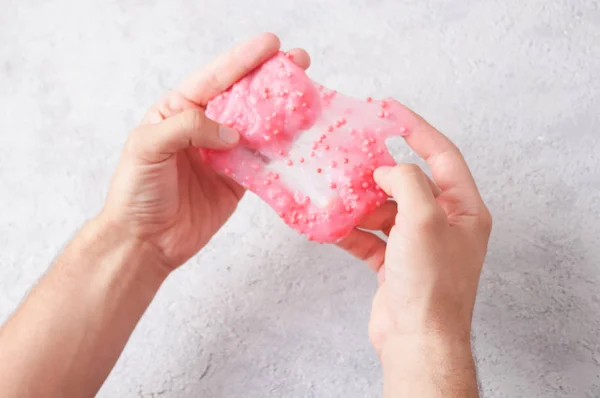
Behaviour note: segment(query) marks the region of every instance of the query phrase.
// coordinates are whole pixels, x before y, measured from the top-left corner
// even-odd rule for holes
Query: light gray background
[[[173,0],[151,1],[1,0],[0,23],[0,320],[4,320],[82,222],[98,211],[126,134],[139,120],[145,109],[171,86],[233,44],[267,29],[280,35],[285,47],[303,46],[312,54],[311,78],[355,97],[393,96],[417,110],[457,142],[464,151],[496,220],[475,314],[476,347],[480,376],[486,397],[600,397],[600,138],[600,8],[597,0],[525,0],[311,1]],[[131,339],[123,355],[99,395],[105,397],[375,397],[380,395],[381,379],[378,361],[367,339],[367,323],[376,281],[366,266],[333,247],[310,244],[283,225],[265,204],[248,194],[237,213],[204,251],[169,278]],[[405,148],[396,154],[410,156]]]

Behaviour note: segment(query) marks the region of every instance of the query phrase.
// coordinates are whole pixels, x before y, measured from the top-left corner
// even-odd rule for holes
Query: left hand
[[[345,250],[357,258],[364,261],[374,272],[378,272],[384,263],[387,244],[385,241],[370,231],[380,231],[388,237],[391,229],[394,225],[397,212],[397,205],[395,201],[389,200],[362,219],[360,223],[345,237],[341,241],[337,243],[337,246]]]
[[[204,116],[204,109],[208,101],[227,89],[238,80],[278,52],[281,43],[275,35],[266,33],[245,42],[219,57],[206,67],[191,76],[178,88],[169,92],[147,112],[141,125],[130,134],[110,187],[105,207],[98,218],[119,230],[120,235],[141,241],[156,249],[158,256],[169,270],[176,268],[198,252],[211,238],[232,214],[244,192],[243,188],[231,179],[216,172],[205,163],[198,148],[227,149],[235,145],[240,136]],[[305,69],[309,66],[310,60],[305,50],[296,49],[291,51],[294,62]]]
[[[492,217],[481,196],[467,163],[454,143],[419,116],[413,113],[416,122],[414,129],[405,139],[409,146],[429,164],[433,181],[415,164],[403,164],[393,167],[381,167],[374,172],[375,182],[397,202],[396,224],[391,228],[385,256],[385,265],[378,270],[379,288],[374,298],[370,326],[370,337],[375,348],[383,359],[386,346],[403,345],[411,339],[422,341],[431,339],[450,343],[455,348],[462,345],[469,356],[471,325],[478,285],[492,227]]]

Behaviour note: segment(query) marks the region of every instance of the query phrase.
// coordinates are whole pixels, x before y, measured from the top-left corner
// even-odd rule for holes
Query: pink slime
[[[215,169],[229,176],[267,202],[289,226],[319,242],[336,242],[345,236],[368,214],[387,200],[385,193],[373,181],[373,171],[379,166],[396,164],[384,143],[388,137],[406,135],[415,119],[406,108],[394,100],[375,101],[369,98],[365,102],[341,95],[310,80],[303,70],[290,61],[283,53],[279,53],[210,102],[205,113],[212,119],[236,129],[242,136],[241,146],[229,151],[207,151],[207,158]]]

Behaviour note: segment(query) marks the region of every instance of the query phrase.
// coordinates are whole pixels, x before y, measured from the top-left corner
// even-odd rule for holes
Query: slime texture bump
[[[283,53],[279,53],[208,103],[206,114],[212,119],[240,131],[242,138],[241,145],[230,151],[206,151],[206,158],[217,171],[227,175],[266,201],[287,224],[310,239],[320,242],[336,242],[345,236],[368,214],[387,200],[387,196],[373,181],[373,171],[380,166],[396,164],[387,149],[385,141],[389,137],[406,135],[409,130],[408,122],[415,119],[407,109],[394,100],[375,101],[370,98],[364,101],[347,97],[314,82]]]

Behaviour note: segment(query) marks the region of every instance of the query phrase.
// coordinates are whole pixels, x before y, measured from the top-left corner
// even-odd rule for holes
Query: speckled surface
[[[0,20],[0,317],[5,319],[83,221],[98,212],[125,136],[159,95],[233,43],[266,29],[278,33],[286,47],[304,46],[313,56],[311,78],[353,96],[394,96],[418,111],[461,145],[495,217],[495,226],[475,314],[476,352],[485,397],[599,397],[600,393],[600,7],[596,0],[328,1],[144,1],[4,0]],[[367,267],[333,247],[310,244],[283,225],[276,215],[255,197],[248,195],[233,218],[202,253],[169,278],[131,339],[99,397],[378,397],[381,383],[379,364],[367,338],[367,320],[376,282]],[[399,146],[396,154],[412,159],[405,147]]]

